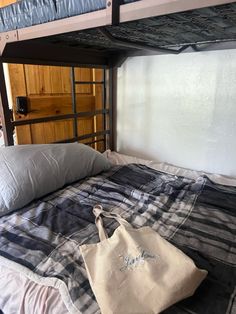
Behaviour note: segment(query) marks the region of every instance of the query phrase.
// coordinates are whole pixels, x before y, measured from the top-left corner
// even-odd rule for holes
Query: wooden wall
[[[18,1],[14,0],[0,0],[0,7],[5,7],[3,6],[9,5]]]
[[[71,83],[70,80],[70,68],[66,67],[44,66],[8,64],[11,89],[11,94],[13,101],[13,114],[15,120],[31,119],[64,114],[72,113]],[[63,120],[16,127],[16,136],[18,144],[31,144],[48,143],[65,140],[73,137],[73,120]],[[101,109],[102,101],[101,87],[94,87],[91,85],[76,85],[77,112],[92,111],[96,109]],[[83,135],[101,130],[102,128],[102,121],[101,117],[92,117],[78,119],[78,134]],[[101,79],[102,71],[82,68],[75,69],[75,78],[79,81],[91,81]],[[17,113],[16,100],[16,96],[26,96],[28,104],[28,114],[24,115]]]
[[[13,112],[13,116],[15,120],[31,119],[64,114],[72,113],[71,83],[70,80],[70,68],[66,67],[40,66],[13,64],[8,65],[10,81],[10,86]],[[62,120],[60,121],[20,126],[15,128],[16,138],[17,144],[30,144],[47,143],[66,140],[73,137],[73,120]],[[90,111],[102,108],[102,86],[81,85],[76,87],[77,112]],[[92,116],[88,118],[78,119],[78,134],[81,135],[103,130],[103,121],[102,116]],[[102,80],[102,71],[91,69],[78,69],[76,71],[76,80],[88,81],[97,80]],[[27,98],[29,111],[27,115],[17,114],[16,105],[16,96],[26,96]],[[16,0],[0,0],[0,8],[18,1]],[[101,151],[105,148],[100,144],[95,146]],[[95,138],[84,141],[90,141]]]

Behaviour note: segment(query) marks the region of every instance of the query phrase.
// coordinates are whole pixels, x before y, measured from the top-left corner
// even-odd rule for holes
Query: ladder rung
[[[86,84],[103,84],[106,82],[102,81],[74,81],[74,84],[76,84],[80,85],[81,83],[81,85]]]

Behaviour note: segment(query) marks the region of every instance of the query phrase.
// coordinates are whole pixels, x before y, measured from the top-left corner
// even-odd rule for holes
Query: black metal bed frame
[[[138,1],[136,5],[140,6],[138,14],[128,10],[129,12],[124,12],[127,6],[131,6],[134,4],[122,5],[124,0],[107,0],[107,4],[106,9],[101,12],[97,12],[87,14],[89,23],[83,17],[79,26],[81,30],[93,27],[97,23],[96,29],[109,41],[125,49],[109,53],[101,51],[95,51],[90,49],[61,46],[59,48],[54,45],[39,41],[35,41],[33,33],[38,38],[50,36],[53,34],[59,34],[57,28],[58,24],[62,30],[63,26],[57,23],[60,21],[51,22],[52,29],[50,28],[44,36],[45,27],[35,26],[26,29],[0,34],[0,114],[2,118],[2,127],[6,145],[14,145],[13,134],[14,127],[31,124],[68,119],[73,119],[73,137],[62,142],[70,142],[96,138],[86,143],[91,145],[100,141],[104,142],[104,148],[116,149],[116,145],[115,141],[116,137],[116,120],[117,68],[125,61],[128,56],[160,53],[177,54],[181,53],[189,49],[193,51],[207,50],[211,50],[212,43],[217,47],[220,43],[214,42],[204,45],[189,44],[178,47],[179,48],[153,46],[116,38],[103,27],[100,26],[117,26],[120,22],[129,21],[128,15],[134,21],[137,14],[140,19],[150,16],[151,17],[155,16],[155,11],[159,16],[162,11],[162,5],[158,6],[157,2],[149,0],[151,6],[142,11],[142,5],[145,7],[144,1]],[[12,63],[71,66],[72,66],[71,74],[72,88],[72,109],[73,113],[21,121],[13,121],[8,102],[5,79],[4,75],[3,62]],[[75,88],[76,84],[102,84],[103,90],[102,109],[91,112],[77,112],[76,107],[76,97]],[[103,117],[103,131],[93,133],[85,135],[78,135],[78,118],[99,115],[100,113]],[[95,68],[102,68],[104,72],[103,80],[100,82],[79,82],[75,81],[74,68],[77,66]],[[235,2],[230,0],[205,0],[193,1],[178,0],[177,12],[181,12],[181,9],[190,10],[199,7],[206,7],[215,4]],[[72,17],[73,22],[69,25],[70,31],[75,31],[79,22],[74,20],[77,17]],[[168,15],[175,11],[167,4],[165,9]],[[102,18],[108,19],[108,22],[101,22]],[[92,20],[94,16],[96,19],[96,23]],[[97,138],[103,136],[102,140]],[[125,14],[121,16],[122,11]]]
[[[103,136],[103,139],[96,139],[92,141],[84,143],[90,145],[98,143],[103,141],[103,146],[106,150],[109,146],[107,137],[111,134],[112,122],[111,120],[109,125],[107,122],[107,116],[111,112],[110,103],[107,104],[106,89],[107,89],[106,74],[107,70],[103,69],[103,81],[75,81],[75,67],[71,67],[71,75],[72,97],[72,108],[73,114],[70,115],[71,118],[73,118],[73,138],[61,142],[69,142],[80,141],[86,139]],[[83,112],[77,112],[76,88],[76,85],[89,85],[87,84],[96,85],[102,85],[103,89],[102,90],[102,109],[93,111]],[[78,117],[86,117],[95,116],[97,115],[102,115],[103,125],[103,131],[96,132],[80,136],[79,137],[78,130]]]
[[[76,49],[76,51],[70,48],[61,47],[59,59],[57,58],[56,50],[51,47],[48,50],[37,45],[29,45],[27,50],[27,43],[23,43],[19,42],[19,46],[14,49],[19,49],[18,54],[19,57],[7,58],[0,56],[0,115],[2,118],[2,123],[1,127],[3,131],[5,144],[6,146],[10,146],[14,145],[14,140],[13,136],[15,127],[19,126],[56,121],[60,120],[73,119],[73,137],[55,143],[66,143],[95,138],[94,140],[84,143],[90,145],[95,144],[99,142],[103,142],[104,149],[109,149],[113,150],[115,141],[114,136],[115,132],[113,123],[114,119],[114,110],[116,107],[116,82],[117,67],[128,57],[123,55],[109,56],[108,58],[103,54],[98,52],[97,55],[91,54],[87,51]],[[56,115],[46,117],[31,119],[20,120],[14,121],[12,117],[12,113],[9,107],[3,64],[4,62],[15,63],[22,62],[23,64],[52,65],[71,66],[71,80],[72,114]],[[102,103],[102,109],[93,111],[83,112],[77,112],[76,95],[75,85],[79,84],[102,84],[103,88]],[[85,135],[78,135],[78,118],[95,116],[102,114],[103,124],[103,130]],[[76,81],[74,69],[80,66],[84,66],[92,68],[103,68],[103,79],[101,82],[95,81]],[[107,7],[112,7],[112,25],[117,25],[119,22],[119,10],[120,6],[123,2],[123,0],[112,1],[107,1]],[[41,51],[39,62],[35,62],[35,57],[33,60],[29,57],[32,54],[37,56],[38,51]],[[61,58],[61,55],[65,56],[64,62]],[[55,57],[55,61],[48,61],[47,58],[50,60]],[[41,53],[45,50],[45,55]],[[96,139],[102,136],[102,139]],[[70,56],[68,57],[68,52]]]

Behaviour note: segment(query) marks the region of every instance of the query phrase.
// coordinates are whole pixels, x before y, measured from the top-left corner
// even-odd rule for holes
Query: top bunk
[[[0,10],[0,58],[2,62],[41,64],[77,65],[99,67],[109,67],[118,66],[126,57],[139,54],[151,53],[170,53],[177,54],[188,48],[195,50],[207,47],[214,43],[228,43],[236,40],[236,1],[222,0],[99,0],[21,0]]]

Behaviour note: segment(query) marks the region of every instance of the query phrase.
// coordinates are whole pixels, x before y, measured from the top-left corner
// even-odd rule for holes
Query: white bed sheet
[[[24,275],[18,272],[12,270],[3,265],[0,265],[0,308],[4,314],[67,314],[69,313],[64,304],[57,289],[48,286],[44,286],[36,283],[29,279]]]
[[[236,186],[236,177],[224,176],[224,175],[208,173],[201,171],[192,170],[175,166],[167,163],[150,160],[143,159],[118,153],[110,150],[108,150],[103,153],[112,165],[123,165],[131,163],[139,163],[147,166],[156,170],[175,175],[182,176],[192,179],[196,179],[202,175],[208,175],[209,179],[219,184],[225,185]]]

